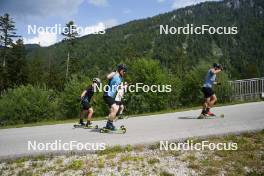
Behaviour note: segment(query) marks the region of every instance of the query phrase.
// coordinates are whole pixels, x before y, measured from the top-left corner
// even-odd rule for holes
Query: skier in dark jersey
[[[91,84],[87,89],[82,92],[81,97],[81,104],[80,121],[80,125],[86,125],[88,128],[88,126],[92,124],[91,121],[93,113],[93,109],[90,104],[93,96],[94,95],[94,91],[97,85],[101,84],[101,80],[98,78],[93,78],[92,86]],[[87,112],[87,123],[85,124],[83,121],[83,113],[84,113]]]

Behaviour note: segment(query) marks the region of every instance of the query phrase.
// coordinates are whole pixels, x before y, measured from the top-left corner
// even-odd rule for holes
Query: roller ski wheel
[[[200,114],[198,117],[198,119],[205,119],[206,117],[206,115],[204,114]]]
[[[126,129],[125,127],[122,128],[123,134],[125,134],[127,130]]]
[[[100,133],[105,133],[106,129],[107,128],[101,128],[100,131]]]

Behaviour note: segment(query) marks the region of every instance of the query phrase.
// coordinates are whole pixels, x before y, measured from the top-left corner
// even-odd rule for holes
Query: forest
[[[214,87],[220,103],[231,101],[229,95],[230,90],[228,80],[258,77],[264,76],[264,0],[225,0],[218,2],[207,2],[179,9],[152,17],[133,21],[107,29],[104,35],[87,35],[79,38],[78,33],[62,34],[64,40],[48,47],[42,47],[37,44],[25,44],[17,32],[15,22],[8,13],[0,17],[0,125],[6,125],[30,123],[53,119],[62,119],[77,118],[80,110],[80,93],[91,84],[92,77],[98,77],[103,80],[103,84],[107,84],[106,74],[116,69],[116,64],[123,63],[127,65],[128,71],[124,80],[131,84],[139,82],[150,85],[172,84],[172,93],[162,93],[128,92],[125,96],[126,114],[137,114],[200,105],[203,98],[201,88],[205,74],[213,63],[221,63],[225,70],[217,77],[222,86]],[[238,31],[237,35],[220,35],[216,34],[192,35],[160,35],[160,25],[179,26],[186,26],[186,24],[218,26],[237,27]],[[103,93],[96,93],[93,105],[96,117],[106,116],[108,110],[102,98]],[[73,25],[74,21],[65,22],[66,27]]]

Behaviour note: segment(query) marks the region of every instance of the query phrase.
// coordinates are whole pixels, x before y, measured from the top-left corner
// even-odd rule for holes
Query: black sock
[[[210,110],[210,108],[206,108],[206,112],[207,114]]]

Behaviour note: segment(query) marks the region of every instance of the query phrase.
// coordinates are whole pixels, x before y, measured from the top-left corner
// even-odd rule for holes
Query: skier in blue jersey
[[[216,82],[216,74],[220,73],[223,69],[223,67],[219,64],[214,63],[212,68],[209,69],[206,75],[204,83],[202,89],[203,94],[204,92],[204,96],[203,109],[201,114],[207,116],[215,116],[210,110],[215,103],[216,103],[217,99],[217,98],[213,90],[213,85],[218,85],[221,83]]]
[[[108,75],[107,74],[108,83],[108,87],[106,91],[104,92],[104,96],[103,96],[105,103],[109,106],[110,110],[110,112],[108,116],[108,120],[106,126],[107,129],[111,130],[115,130],[115,126],[113,125],[113,121],[116,117],[119,107],[120,106],[116,104],[115,98],[119,87],[123,80],[123,78],[125,74],[127,71],[127,67],[123,64],[119,64],[117,67],[117,71],[113,72]]]

